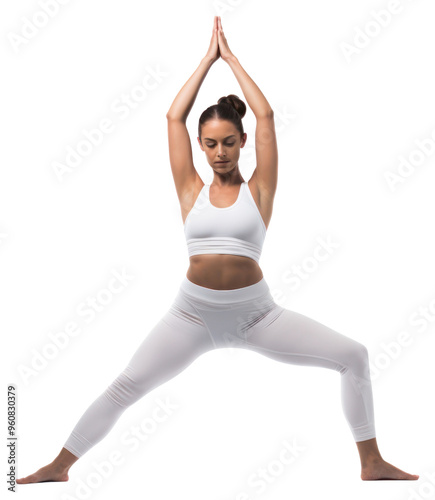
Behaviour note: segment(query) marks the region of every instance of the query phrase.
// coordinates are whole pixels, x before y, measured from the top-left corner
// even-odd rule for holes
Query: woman
[[[202,354],[216,348],[235,347],[250,349],[282,362],[323,367],[338,371],[341,375],[341,389],[343,410],[357,446],[361,461],[361,476],[363,480],[386,479],[418,479],[418,475],[408,474],[383,460],[377,447],[368,354],[365,346],[301,314],[285,309],[274,302],[258,263],[272,212],[273,201],[277,185],[277,149],[272,109],[262,93],[245,71],[231,51],[222,30],[221,19],[215,15],[212,39],[207,53],[194,73],[180,91],[167,114],[171,167],[180,204],[190,261],[190,266],[170,309],[148,334],[124,370],[90,406],[76,425],[56,459],[30,476],[17,480],[18,484],[47,481],[67,481],[70,467],[109,432],[124,411],[150,391],[178,374]],[[245,104],[235,94],[223,98],[203,112],[199,120],[198,141],[213,171],[213,182],[205,186],[193,164],[191,147],[186,121],[200,87],[211,66],[220,56],[232,69],[257,120],[256,137],[257,166],[248,182],[244,181],[239,169],[238,159],[247,137],[241,122],[246,110]]]

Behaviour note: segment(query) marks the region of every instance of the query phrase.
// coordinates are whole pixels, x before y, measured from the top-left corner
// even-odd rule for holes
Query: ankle
[[[51,465],[61,472],[67,472],[71,467],[79,458],[73,454],[68,450],[63,447],[58,455],[53,461]]]
[[[385,461],[383,459],[379,454],[372,454],[374,455],[369,455],[363,458],[365,459],[361,460],[361,464],[362,468],[366,468]]]
[[[56,471],[61,472],[68,472],[71,466],[71,464],[66,464],[61,461],[57,459],[56,459],[50,464]]]

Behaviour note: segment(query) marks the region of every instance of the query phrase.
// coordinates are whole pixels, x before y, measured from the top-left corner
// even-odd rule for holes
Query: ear
[[[199,136],[197,138],[199,144],[202,151],[204,151],[204,149],[201,143]]]
[[[245,145],[247,140],[247,133],[244,133],[241,138],[241,142],[240,146],[242,149]]]

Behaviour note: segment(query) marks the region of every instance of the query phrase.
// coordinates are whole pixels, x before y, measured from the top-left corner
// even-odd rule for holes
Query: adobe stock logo
[[[249,475],[246,482],[249,489],[238,491],[233,498],[236,500],[250,500],[261,495],[282,476],[289,473],[291,466],[301,460],[307,450],[307,446],[301,446],[294,437],[291,443],[287,438],[282,441],[282,447],[278,452],[278,456],[261,465]]]
[[[123,92],[109,103],[110,112],[114,113],[114,118],[107,116],[100,118],[91,129],[83,128],[81,132],[82,136],[74,145],[66,145],[63,159],[52,161],[51,167],[59,183],[63,182],[65,177],[78,168],[83,162],[85,158],[89,156],[107,140],[107,136],[115,131],[120,122],[126,120],[131,114],[134,109],[138,108],[143,101],[149,98],[150,92],[154,92],[161,84],[168,75],[168,73],[161,71],[159,65],[155,70],[146,65],[146,72],[140,82],[133,85],[127,92]]]
[[[30,19],[27,17],[21,17],[22,25],[20,34],[13,32],[8,33],[7,37],[13,48],[16,53],[20,51],[23,46],[27,46],[30,40],[34,38],[39,34],[41,29],[48,25],[50,20],[57,16],[60,10],[60,6],[68,4],[71,0],[41,0],[38,2],[41,9],[35,12]]]
[[[70,482],[66,491],[60,495],[60,500],[87,500],[93,496],[101,486],[106,486],[108,481],[110,481],[119,469],[119,467],[127,464],[131,455],[142,448],[142,443],[146,443],[153,435],[173,419],[174,410],[178,411],[179,406],[167,397],[163,399],[158,397],[154,400],[156,404],[151,415],[145,417],[136,425],[131,426],[128,430],[123,431],[119,440],[123,447],[111,450],[104,459],[94,460],[90,463],[89,471],[81,477],[75,478],[74,483]]]
[[[37,376],[49,366],[50,362],[57,358],[61,352],[65,350],[70,344],[70,340],[81,334],[87,325],[91,323],[111,305],[117,295],[121,294],[129,286],[134,277],[126,273],[125,268],[120,271],[113,269],[111,271],[112,276],[104,286],[100,288],[95,294],[89,295],[75,306],[75,311],[77,318],[73,318],[57,330],[48,334],[50,340],[37,349],[32,347],[29,354],[30,360],[25,363],[20,363],[17,367],[17,371],[21,379],[25,385],[29,385]]]
[[[416,168],[421,166],[427,162],[435,152],[435,129],[433,129],[430,136],[420,139],[414,139],[415,146],[417,147],[408,152],[407,157],[400,155],[398,157],[398,163],[395,171],[387,170],[384,173],[384,178],[391,192],[395,192],[397,189],[397,185],[403,185],[406,179],[415,174]]]
[[[390,0],[384,9],[372,10],[370,12],[372,19],[366,22],[363,28],[356,26],[353,27],[354,30],[353,43],[341,42],[339,46],[348,64],[352,63],[352,58],[362,53],[364,49],[368,47],[372,42],[376,38],[391,24],[393,17],[403,12],[404,6],[400,0]]]
[[[407,325],[406,329],[401,329],[395,337],[386,342],[381,342],[379,347],[383,350],[372,357],[374,362],[370,361],[370,370],[371,380],[374,381],[391,366],[393,366],[402,355],[406,348],[413,344],[414,340],[420,340],[420,337],[410,330]],[[421,334],[427,331],[435,322],[435,299],[433,299],[427,304],[419,305],[417,309],[409,315],[407,323],[412,327],[419,327],[416,333]]]
[[[334,241],[329,235],[325,237],[319,236],[316,237],[317,244],[312,251],[310,255],[303,257],[300,264],[293,264],[281,274],[281,280],[284,285],[289,288],[291,293],[297,292],[302,285],[308,280],[325,264],[322,263],[329,260],[337,251],[341,247],[341,243]],[[288,300],[288,297],[281,288],[273,288],[271,292],[277,304],[282,305]]]

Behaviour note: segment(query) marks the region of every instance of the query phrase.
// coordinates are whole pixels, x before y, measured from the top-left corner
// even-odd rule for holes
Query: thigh
[[[309,317],[294,311],[283,309],[280,315],[271,322],[267,322],[267,318],[250,330],[246,340],[246,347],[278,361],[302,365],[321,366],[340,371],[359,360],[364,359],[367,352],[366,346]]]
[[[191,364],[196,358],[214,347],[208,335],[205,325],[197,318],[190,316],[189,311],[184,308],[177,310],[173,307],[162,317],[148,333],[130,360],[123,373],[137,386],[146,385],[148,390],[171,378]]]

